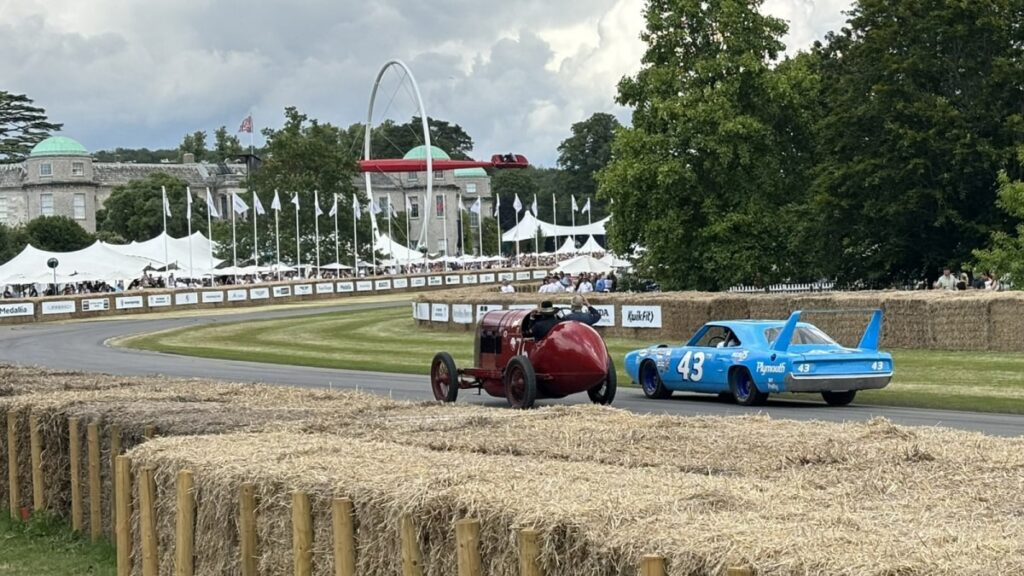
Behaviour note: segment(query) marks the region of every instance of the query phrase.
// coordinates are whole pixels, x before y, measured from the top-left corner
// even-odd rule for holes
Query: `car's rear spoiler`
[[[878,350],[882,323],[882,309],[852,309],[850,310],[815,310],[807,311],[817,314],[831,314],[867,312],[873,313],[871,319],[859,343],[857,348],[868,350]],[[802,311],[798,310],[793,312],[775,340],[771,345],[769,349],[780,352],[784,352],[788,350],[796,327],[800,320]]]

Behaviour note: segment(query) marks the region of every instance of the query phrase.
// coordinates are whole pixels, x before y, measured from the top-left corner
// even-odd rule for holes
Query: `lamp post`
[[[47,261],[47,266],[52,270],[53,274],[53,295],[57,297],[57,290],[58,292],[56,273],[57,275],[57,268],[59,264],[59,259],[51,257]]]

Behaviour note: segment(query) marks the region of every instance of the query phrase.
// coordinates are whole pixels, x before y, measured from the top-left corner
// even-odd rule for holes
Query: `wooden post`
[[[159,558],[157,546],[156,515],[155,505],[156,501],[156,489],[153,467],[145,467],[141,471],[138,483],[142,560],[142,576],[158,576],[159,568]]]
[[[194,572],[194,552],[195,502],[193,491],[194,480],[192,472],[188,470],[181,470],[177,477],[176,527],[175,576],[192,576]]]
[[[152,439],[156,436],[157,428],[155,425],[147,425],[144,429],[144,437],[147,439]]]
[[[257,536],[255,518],[255,486],[250,483],[244,483],[240,489],[240,548],[241,572],[242,576],[257,576]]]
[[[642,558],[641,563],[640,576],[667,576],[665,557],[654,555],[646,555]]]
[[[422,557],[418,542],[418,534],[410,515],[408,513],[401,515],[400,524],[400,534],[402,558],[402,576],[423,576],[422,561]]]
[[[297,491],[293,493],[292,505],[294,571],[295,576],[312,576],[312,542],[313,538],[312,527],[312,517],[309,496],[303,492]]]
[[[7,413],[7,437],[8,459],[9,501],[11,518],[17,521],[20,517],[19,511],[20,507],[20,487],[18,471],[17,432],[17,413],[10,409]]]
[[[72,530],[76,532],[81,532],[83,520],[82,502],[80,481],[81,467],[81,445],[79,431],[79,422],[77,417],[69,417],[68,422],[69,429],[70,471],[71,509]]]
[[[92,542],[98,542],[102,528],[101,507],[101,482],[100,467],[101,457],[100,453],[99,428],[98,423],[93,422],[87,425],[88,463],[89,496],[90,512],[90,534]]]
[[[37,414],[31,414],[29,419],[30,427],[31,473],[33,488],[33,512],[41,511],[45,509],[45,498],[41,456],[42,451],[41,438],[41,433]]]
[[[334,548],[335,576],[355,576],[356,565],[353,502],[348,498],[335,498],[332,503],[332,512]]]
[[[536,530],[530,529],[524,529],[519,532],[519,554],[520,576],[541,576],[541,572],[539,564],[539,534]]]
[[[482,576],[482,568],[480,554],[480,521],[475,519],[464,519],[456,522],[457,559],[458,563],[458,576]]]
[[[116,540],[117,576],[131,576],[132,570],[131,560],[132,552],[131,513],[131,462],[128,456],[118,456],[115,463],[116,505],[116,524],[115,528]]]
[[[731,567],[727,569],[727,576],[754,576],[754,570],[750,567]]]
[[[113,531],[117,521],[117,512],[116,505],[117,487],[116,483],[113,479],[116,467],[116,458],[121,454],[121,447],[120,426],[113,424],[110,427],[110,456],[111,486],[111,493],[110,497],[111,507],[111,529]]]

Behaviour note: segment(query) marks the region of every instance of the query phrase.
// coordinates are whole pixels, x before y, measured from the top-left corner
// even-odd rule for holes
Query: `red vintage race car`
[[[527,310],[509,310],[488,312],[477,325],[475,345],[475,368],[458,369],[450,354],[443,352],[436,353],[431,366],[431,382],[435,399],[454,403],[460,389],[482,389],[492,396],[505,397],[512,408],[531,408],[538,398],[559,398],[585,391],[593,403],[608,405],[613,401],[616,390],[615,367],[601,336],[589,325],[573,320],[560,321],[540,338],[535,337],[532,329],[537,317],[536,312]]]

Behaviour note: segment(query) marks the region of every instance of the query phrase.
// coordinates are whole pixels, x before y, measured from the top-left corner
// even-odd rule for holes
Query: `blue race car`
[[[882,321],[882,310],[875,310],[857,348],[844,348],[815,326],[800,321],[801,311],[793,312],[787,321],[744,320],[711,322],[698,329],[686,345],[679,347],[660,345],[630,352],[625,357],[625,369],[634,382],[639,382],[647,398],[663,399],[670,397],[675,390],[716,394],[730,397],[742,405],[758,405],[765,402],[769,394],[788,392],[820,393],[828,405],[841,406],[852,402],[858,390],[885,388],[893,377],[892,355],[878,350]]]

